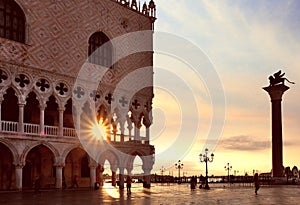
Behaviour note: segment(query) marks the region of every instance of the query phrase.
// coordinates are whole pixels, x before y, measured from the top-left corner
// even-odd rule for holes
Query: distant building
[[[0,190],[22,189],[31,188],[35,177],[40,177],[41,188],[52,187],[61,188],[64,183],[70,188],[73,178],[77,178],[80,187],[86,187],[93,186],[96,181],[101,181],[105,161],[109,161],[114,185],[116,181],[117,172],[121,174],[120,179],[122,188],[123,174],[131,173],[133,166],[133,161],[136,156],[150,156],[154,155],[154,147],[149,142],[149,128],[152,122],[151,109],[153,94],[152,86],[139,90],[132,98],[127,98],[125,89],[119,96],[114,96],[114,92],[118,83],[130,73],[141,67],[153,67],[153,52],[148,51],[131,54],[114,63],[115,54],[123,46],[107,41],[128,33],[137,31],[152,30],[155,19],[155,3],[151,0],[146,4],[139,4],[134,0],[91,0],[87,1],[77,0],[0,0],[0,144]],[[83,114],[93,109],[97,110],[94,119],[106,121],[107,126],[105,142],[123,153],[128,154],[121,157],[112,149],[100,151],[98,158],[94,159],[86,152],[79,139],[75,128]],[[82,80],[81,85],[76,84],[78,73],[84,64],[99,69],[107,69],[97,89],[91,90],[85,86],[90,83]],[[143,159],[142,167],[145,175],[149,175],[154,161],[151,157],[147,160]],[[143,78],[152,82],[153,72],[143,74]],[[152,45],[152,36],[145,36],[144,41]],[[145,186],[150,186],[150,176],[145,178]],[[130,108],[124,113],[119,110],[126,105]],[[111,109],[112,100],[116,105],[115,109]],[[97,49],[106,43],[103,48]]]

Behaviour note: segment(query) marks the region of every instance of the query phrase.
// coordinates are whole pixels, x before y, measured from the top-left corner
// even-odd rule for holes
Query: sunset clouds
[[[299,147],[299,143],[295,143],[295,146],[286,146],[293,142],[299,141],[298,136],[300,132],[300,73],[299,69],[300,49],[300,16],[299,12],[300,2],[296,0],[292,1],[263,1],[258,0],[254,1],[243,0],[239,1],[181,0],[156,0],[158,12],[155,27],[156,31],[170,32],[193,43],[207,55],[221,80],[226,99],[226,113],[224,129],[215,151],[216,159],[211,168],[217,173],[222,173],[228,157],[233,161],[240,161],[236,169],[245,170],[254,168],[263,171],[270,171],[271,167],[270,149],[271,141],[270,118],[270,97],[261,88],[268,85],[267,77],[281,68],[289,79],[296,82],[285,94],[283,98],[283,135],[286,142],[284,150],[284,166],[300,165],[294,154]],[[203,79],[199,89],[203,94],[196,94],[202,103],[199,107],[200,112],[199,121],[201,129],[194,145],[182,160],[190,164],[190,169],[203,169],[204,167],[199,163],[198,156],[206,142],[206,135],[213,112],[217,112],[221,105],[212,105],[208,99],[212,93],[205,86],[208,80],[214,79]],[[255,161],[262,160],[269,163],[252,164],[239,159],[250,157]],[[160,71],[155,68],[154,78],[160,78]],[[191,81],[196,88],[198,83],[191,76]],[[200,67],[199,74],[207,72]],[[166,123],[175,119],[166,118]],[[165,62],[165,67],[170,66],[169,62]],[[180,92],[184,92],[184,88],[178,88]],[[185,76],[185,80],[190,78]],[[163,136],[167,138],[173,136]]]

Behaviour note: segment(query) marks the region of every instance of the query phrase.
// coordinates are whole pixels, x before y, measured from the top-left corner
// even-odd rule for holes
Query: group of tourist
[[[197,181],[197,176],[192,176],[191,179],[190,183],[192,184],[190,184],[191,190],[195,190],[196,189]]]
[[[255,193],[257,196],[257,193],[260,187],[258,172],[257,174],[256,172],[253,178],[253,180],[255,188]],[[196,189],[197,181],[197,176],[192,176],[191,179],[190,184],[191,190],[195,190]],[[199,188],[203,188],[202,187],[205,183],[206,178],[201,175],[200,178],[200,183]]]

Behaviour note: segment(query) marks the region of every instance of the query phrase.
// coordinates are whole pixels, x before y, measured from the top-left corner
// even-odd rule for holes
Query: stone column
[[[59,113],[59,123],[58,134],[59,136],[63,136],[63,117],[64,109],[62,108],[60,108],[58,109]]]
[[[127,113],[126,117],[126,121],[128,125],[125,129],[127,128],[128,129],[128,133],[129,137],[128,135],[129,141],[131,141],[132,135],[132,127],[133,129],[132,125],[132,121]]]
[[[94,166],[90,166],[90,184],[91,188],[95,186],[94,185],[96,181],[96,167]]]
[[[24,109],[25,103],[20,103],[18,104],[19,108],[19,117],[18,130],[19,132],[24,133]]]
[[[130,177],[132,174],[133,166],[128,166],[127,169],[127,173]]]
[[[62,187],[62,179],[63,179],[62,175],[62,171],[63,167],[62,165],[58,165],[57,167],[56,165],[56,188],[61,189]]]
[[[282,123],[281,106],[282,96],[285,91],[289,89],[289,87],[282,84],[278,84],[280,85],[275,85],[262,88],[270,95],[272,107],[272,173],[273,177],[282,177],[283,175],[283,167],[282,140]]]
[[[141,122],[141,118],[140,120],[137,114],[136,114],[134,118],[134,140],[136,141],[140,141],[140,129],[142,125]]]
[[[95,160],[91,159],[90,160],[89,166],[90,170],[90,187],[93,188],[95,184],[96,180],[96,169],[98,165],[98,164]]]
[[[134,140],[139,141],[140,141],[140,130],[141,126],[138,124],[134,126],[135,130],[134,129],[135,133]]]
[[[125,127],[124,129],[125,119],[121,119],[120,122],[120,128],[121,136],[120,141],[123,142],[124,142],[124,135]]]
[[[146,135],[145,144],[149,144],[150,138],[150,127],[146,127]]]
[[[22,173],[23,165],[15,165],[15,171],[16,185],[16,189],[18,190],[22,190]]]
[[[154,161],[154,153],[151,154],[153,155],[143,156],[142,157],[143,164],[142,168],[144,172],[144,178],[143,187],[146,188],[150,188],[151,184],[151,171],[153,167]]]
[[[76,120],[75,124],[75,128],[77,132],[78,137],[80,137],[79,134],[80,134],[81,126],[81,114],[82,112],[77,109],[76,110],[76,115],[75,116]]]
[[[148,115],[145,116],[143,120],[143,123],[146,128],[145,144],[149,144],[150,138],[150,127],[152,123],[152,112],[151,110],[148,114]]]
[[[41,136],[45,135],[45,133],[44,126],[45,128],[44,123],[45,125],[44,120],[44,115],[46,106],[40,106],[40,134]]]
[[[144,178],[143,187],[146,188],[150,188],[151,186],[151,169],[147,169],[143,168],[144,174]]]
[[[124,168],[123,167],[119,167],[119,172],[120,170],[119,177],[119,189],[123,190],[124,188]]]
[[[112,186],[116,186],[116,171],[112,171]]]
[[[100,186],[103,186],[104,185],[104,181],[103,177],[104,167],[101,165],[99,165],[99,171],[98,172],[99,176],[99,180]],[[97,177],[97,172],[96,175]]]

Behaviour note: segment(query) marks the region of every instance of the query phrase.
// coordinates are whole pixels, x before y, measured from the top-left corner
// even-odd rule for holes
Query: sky
[[[299,69],[300,49],[300,1],[262,0],[219,1],[203,0],[156,0],[157,12],[157,19],[155,23],[154,44],[154,77],[155,95],[153,103],[153,124],[151,130],[151,144],[155,145],[156,153],[155,165],[152,172],[160,174],[162,170],[177,177],[178,172],[175,168],[175,163],[180,159],[184,165],[182,171],[186,175],[199,174],[205,174],[205,164],[199,161],[199,154],[204,152],[206,146],[215,156],[213,162],[209,163],[209,175],[227,175],[225,168],[228,162],[232,167],[231,174],[243,175],[247,172],[252,175],[254,169],[258,173],[269,172],[272,168],[271,141],[270,98],[262,88],[268,86],[268,77],[280,69],[286,73],[285,77],[297,84],[286,84],[291,88],[284,94],[282,103],[283,143],[283,166],[300,167],[299,153],[300,143],[300,103],[300,73]]]

